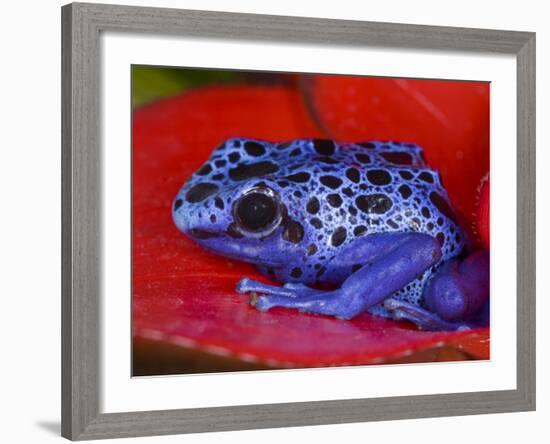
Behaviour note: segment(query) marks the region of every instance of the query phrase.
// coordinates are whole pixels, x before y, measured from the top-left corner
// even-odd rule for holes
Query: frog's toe
[[[250,302],[257,310],[264,312],[274,307],[299,308],[301,304],[296,300],[290,297],[272,294],[270,295],[263,295],[259,296],[253,295]]]
[[[272,302],[270,301],[270,297],[266,296],[252,296],[250,303],[259,311],[264,312],[268,311],[268,310],[274,306]]]
[[[252,290],[249,290],[250,283],[255,282],[248,278],[244,278],[237,282],[236,287],[236,291],[241,294],[245,294],[247,292]]]
[[[292,297],[298,298],[301,297],[318,293],[320,291],[300,283],[286,283],[283,287],[287,290],[292,291]]]
[[[279,286],[270,285],[251,279],[247,278],[243,278],[237,283],[236,287],[236,291],[241,294],[251,293],[251,292],[270,295],[276,295],[288,297],[296,297],[295,290]]]
[[[288,289],[299,290],[307,289],[310,288],[305,285],[300,283],[288,282],[283,285],[283,287]]]

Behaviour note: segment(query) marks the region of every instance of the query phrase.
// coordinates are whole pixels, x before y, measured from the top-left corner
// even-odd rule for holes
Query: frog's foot
[[[425,330],[436,331],[441,330],[445,331],[458,330],[458,331],[465,330],[475,327],[474,323],[462,322],[453,322],[445,321],[435,314],[429,311],[412,304],[392,298],[389,298],[384,301],[384,307],[389,310],[394,320],[407,320],[413,322],[420,329]]]
[[[344,298],[341,291],[325,291],[312,288],[300,283],[287,283],[282,286],[269,285],[251,279],[245,278],[238,282],[236,289],[238,293],[252,293],[250,304],[260,311],[267,311],[274,307],[280,307],[293,308],[303,312],[315,313],[329,315],[344,319],[350,319],[359,311],[350,306],[350,301]]]
[[[332,316],[341,319],[351,319],[362,310],[358,305],[350,302],[341,290],[328,291],[316,290],[308,288],[307,289],[298,290],[297,295],[291,297],[276,295],[266,295],[256,297],[255,306],[259,311],[266,311],[274,307],[283,307],[296,309],[301,312],[313,313]]]
[[[301,283],[288,283],[283,286],[278,286],[266,284],[249,278],[243,278],[236,284],[236,291],[241,294],[250,293],[257,293],[267,295],[274,295],[291,298],[295,298],[302,295],[317,291]]]

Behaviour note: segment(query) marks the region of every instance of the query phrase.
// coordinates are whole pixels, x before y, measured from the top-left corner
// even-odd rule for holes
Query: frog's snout
[[[201,210],[197,205],[191,205],[185,202],[181,196],[175,198],[172,205],[172,218],[176,226],[180,231],[189,236],[198,239],[205,239],[213,236],[212,227],[202,223],[202,214],[205,210]]]
[[[174,200],[172,206],[172,218],[175,224],[180,231],[187,233],[189,229],[191,229],[189,218],[187,216],[187,212],[185,211],[183,197],[177,196]]]

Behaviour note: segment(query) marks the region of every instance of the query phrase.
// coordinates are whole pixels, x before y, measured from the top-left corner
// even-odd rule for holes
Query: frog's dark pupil
[[[241,199],[236,209],[236,214],[240,225],[249,230],[258,230],[265,227],[274,221],[277,216],[277,205],[273,198],[263,193],[250,193]]]

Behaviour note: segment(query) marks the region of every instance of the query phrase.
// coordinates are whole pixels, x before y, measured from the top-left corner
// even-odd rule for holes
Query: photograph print
[[[490,82],[246,71],[134,65],[131,70],[132,98],[132,376],[143,376],[479,360],[490,360],[490,218]]]

